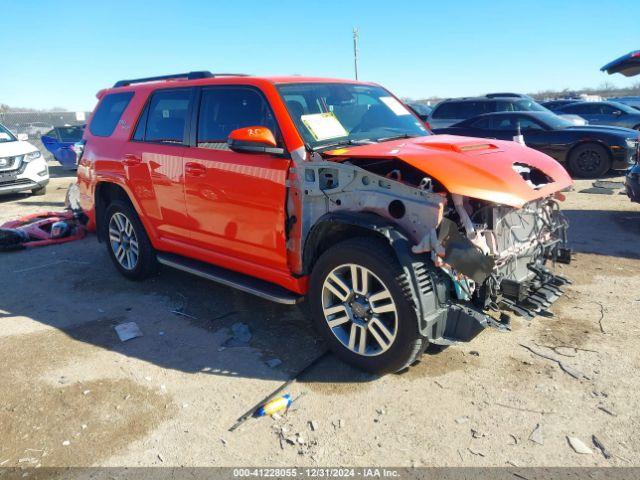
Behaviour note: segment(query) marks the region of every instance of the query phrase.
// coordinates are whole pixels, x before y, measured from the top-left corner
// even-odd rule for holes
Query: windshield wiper
[[[367,139],[347,139],[349,140],[344,140],[328,144],[324,144],[313,148],[313,151],[316,151],[329,149],[349,145],[363,145],[375,143],[377,142],[377,140]]]
[[[401,139],[415,138],[419,136],[417,135],[413,135],[405,133],[406,134],[401,134],[393,136],[383,137],[376,139],[376,142],[381,143],[379,142],[383,142]]]

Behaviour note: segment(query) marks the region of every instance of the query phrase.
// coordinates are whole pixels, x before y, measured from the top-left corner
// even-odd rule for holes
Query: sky
[[[640,48],[640,0],[485,0],[422,1],[330,0],[241,0],[158,0],[145,2],[137,0],[2,0],[0,38],[0,102],[16,107],[39,108],[63,107],[72,110],[92,110],[96,102],[95,93],[121,79],[199,70],[270,75],[294,74],[344,78],[353,78],[352,28],[357,27],[360,33],[359,79],[380,83],[400,97],[414,98],[466,96],[495,91],[533,92],[549,89],[596,87],[607,81],[624,88],[640,80],[599,72],[600,67],[618,56]]]

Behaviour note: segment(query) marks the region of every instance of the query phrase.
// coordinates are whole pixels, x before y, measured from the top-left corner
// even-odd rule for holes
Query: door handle
[[[201,176],[205,175],[206,171],[206,167],[201,164],[193,162],[189,162],[185,164],[185,172],[187,175],[196,176]]]
[[[137,155],[133,154],[125,154],[122,163],[127,166],[133,166],[137,165],[141,163],[141,157]]]

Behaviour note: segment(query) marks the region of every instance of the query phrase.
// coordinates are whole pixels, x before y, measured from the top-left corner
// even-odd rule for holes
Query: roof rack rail
[[[120,80],[115,83],[113,88],[128,86],[133,84],[176,79],[184,79],[191,80],[216,77],[217,76],[248,76],[245,74],[223,73],[212,73],[209,71],[192,71],[190,72],[158,76],[126,80]]]

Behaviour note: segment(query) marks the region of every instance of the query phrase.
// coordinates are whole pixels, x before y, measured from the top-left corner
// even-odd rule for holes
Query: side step
[[[183,271],[257,296],[281,304],[294,305],[302,300],[303,297],[277,285],[236,272],[212,265],[207,263],[173,254],[165,253],[157,253],[158,262],[163,265]]]

